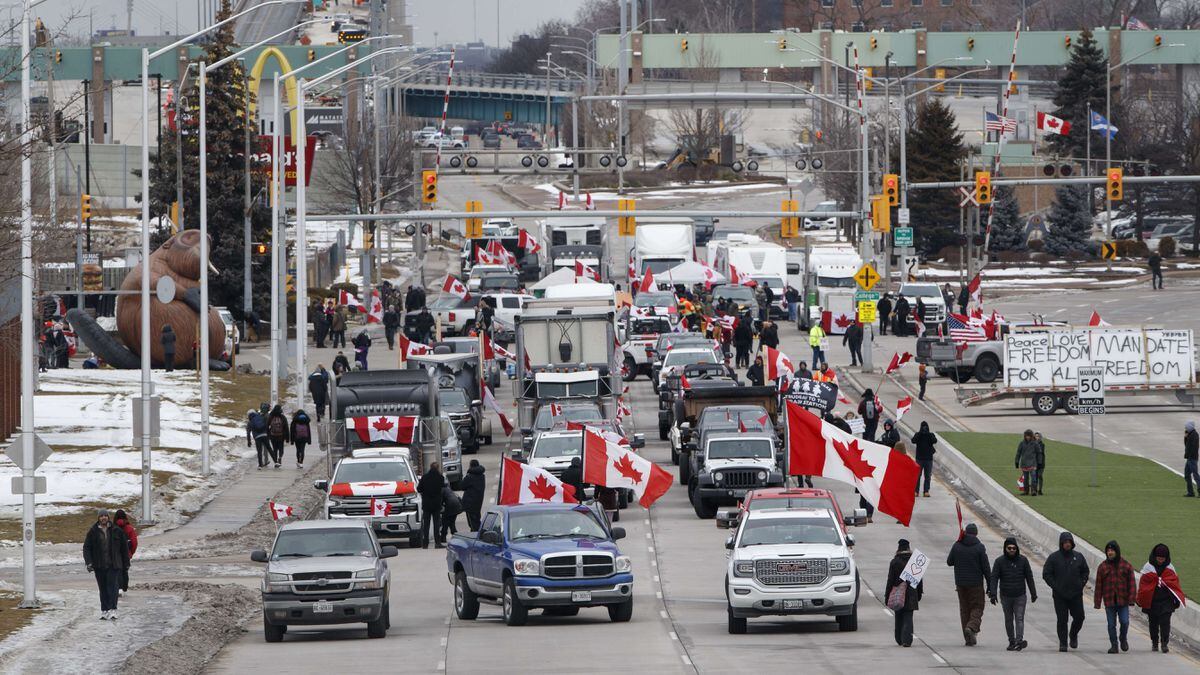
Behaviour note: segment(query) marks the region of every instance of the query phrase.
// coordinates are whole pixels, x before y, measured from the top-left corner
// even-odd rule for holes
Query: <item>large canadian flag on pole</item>
[[[345,290],[340,290],[339,293],[338,303],[341,305],[356,309],[360,312],[367,312],[366,308],[362,305],[356,296]]]
[[[430,348],[426,345],[409,339],[401,333],[397,333],[397,338],[399,342],[400,352],[400,361],[407,361],[411,356],[424,355],[430,353]]]
[[[638,287],[638,292],[649,292],[657,290],[657,284],[654,278],[652,270],[648,269],[646,273],[641,280]]]
[[[791,378],[794,374],[794,367],[787,355],[780,351],[764,345],[762,348],[765,366],[766,366],[765,379],[772,381],[781,378]]]
[[[510,436],[515,428],[504,413],[503,410],[489,388],[485,385],[482,386],[482,402],[494,411],[497,415],[505,431],[505,436]]]
[[[660,497],[669,490],[673,482],[672,474],[639,455],[630,448],[611,442],[588,428],[583,431],[584,440],[583,481],[591,484],[613,488],[631,488],[642,507],[648,508]]]
[[[401,444],[408,444],[413,442],[419,422],[419,418],[415,416],[390,416],[368,417],[352,417],[355,431],[362,442],[367,443],[383,441]]]
[[[854,486],[864,498],[880,511],[896,518],[906,526],[910,523],[915,500],[914,490],[920,471],[918,464],[905,454],[893,451],[886,446],[862,440],[827,423],[795,404],[787,401],[787,442],[789,453],[789,474],[794,475],[815,475],[840,481]]]
[[[574,486],[566,484],[545,470],[515,461],[506,457],[502,457],[501,485],[498,505],[510,505],[530,503],[578,503]]]
[[[368,323],[382,323],[384,311],[380,294],[377,290],[372,292],[372,296],[370,308],[367,314]]]

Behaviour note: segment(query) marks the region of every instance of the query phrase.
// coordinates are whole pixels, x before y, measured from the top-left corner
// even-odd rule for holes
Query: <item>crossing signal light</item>
[[[967,46],[968,50],[973,50],[975,45],[975,39],[972,37],[967,39]]]
[[[680,43],[680,49],[684,52],[688,51],[689,43],[688,39],[682,39]]]
[[[783,216],[781,223],[781,237],[786,239],[798,237],[800,233],[800,220],[798,216]],[[787,212],[797,212],[799,203],[795,200],[786,199],[782,201],[781,210]]]
[[[465,237],[469,239],[479,239],[483,237],[483,219],[476,217],[468,217],[465,222]],[[475,200],[468,200],[465,204],[465,211],[475,213],[482,211],[482,202]]]
[[[883,176],[883,194],[886,199],[888,206],[899,206],[899,175],[890,173]]]
[[[863,81],[865,90],[868,91],[872,90],[873,86],[873,67],[864,67],[864,76]]]
[[[981,205],[990,203],[992,200],[992,193],[991,176],[990,172],[984,171],[979,171],[975,173],[975,201]]]
[[[942,68],[936,68],[935,71],[935,78],[938,80],[946,80],[946,69]],[[939,92],[944,92],[945,88],[944,84],[940,83],[934,86],[934,91]]]
[[[634,236],[636,228],[636,218],[632,215],[618,216],[619,236]],[[618,202],[618,210],[632,213],[636,207],[636,202],[632,199],[620,199]]]
[[[872,229],[877,232],[889,232],[891,228],[890,217],[890,208],[884,195],[871,195]]]
[[[436,203],[438,198],[437,189],[438,176],[436,170],[424,170],[422,173],[422,203],[429,204]]]
[[[1109,201],[1121,201],[1123,198],[1123,168],[1109,168],[1107,171],[1107,193]]]
[[[787,49],[787,42],[786,38],[780,38],[777,42],[777,46],[780,51],[783,51]]]
[[[90,194],[82,194],[80,198],[81,206],[81,219],[85,221],[89,220],[92,216],[92,198]]]
[[[307,49],[307,58],[308,62],[312,62],[316,60],[316,53],[315,49]]]

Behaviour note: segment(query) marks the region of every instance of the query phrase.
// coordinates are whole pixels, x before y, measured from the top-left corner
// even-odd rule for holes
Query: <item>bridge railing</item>
[[[478,88],[520,90],[546,92],[546,78],[527,74],[498,74],[471,72],[455,73],[451,88]],[[446,82],[446,73],[426,72],[405,81],[407,86],[419,85],[440,86],[444,87]],[[557,93],[571,93],[581,84],[576,80],[550,79],[550,91]]]

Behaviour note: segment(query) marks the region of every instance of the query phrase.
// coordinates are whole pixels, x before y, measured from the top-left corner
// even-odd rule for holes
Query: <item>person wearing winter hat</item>
[[[1137,587],[1133,569],[1127,560],[1122,559],[1119,543],[1112,539],[1105,546],[1106,559],[1098,565],[1096,579],[1094,597],[1094,609],[1101,609],[1102,602],[1106,613],[1110,645],[1109,654],[1114,654],[1129,650],[1127,638],[1129,622],[1129,608],[1136,599]],[[1120,633],[1118,637],[1116,626],[1118,619],[1120,623]]]
[[[1031,566],[1027,558],[1021,554],[1015,537],[1008,537],[1004,542],[1002,555],[997,557],[993,563],[992,574],[988,587],[988,593],[991,604],[997,604],[997,595],[1003,611],[1006,632],[1009,640],[1008,651],[1020,651],[1027,647],[1029,643],[1023,638],[1026,600],[1036,603],[1037,593]]]
[[[923,595],[923,580],[914,588],[906,581],[900,578],[912,555],[909,540],[899,539],[896,553],[890,563],[885,594],[888,604],[894,615],[894,638],[898,646],[911,647],[914,627],[914,613],[919,607],[919,602]],[[893,590],[903,587],[898,593],[903,593],[903,604],[897,607],[892,607]]]
[[[1195,488],[1200,489],[1200,469],[1198,465],[1200,461],[1200,436],[1197,432],[1194,422],[1189,421],[1185,423],[1184,451],[1185,465],[1184,474],[1187,491],[1185,497],[1192,497],[1197,494],[1193,487],[1193,482],[1197,483]]]
[[[136,528],[132,525],[129,517],[123,509],[117,509],[114,514],[114,521],[115,525],[123,530],[127,538],[129,547],[129,557],[132,558],[138,547],[138,537]],[[129,584],[128,577],[129,564],[126,564],[125,568],[121,570],[119,578],[119,594],[127,593]]]
[[[1165,544],[1159,543],[1153,547],[1147,563],[1143,566],[1137,592],[1137,603],[1148,616],[1153,651],[1161,651],[1165,653],[1169,652],[1169,644],[1171,616],[1185,601],[1179,578],[1172,564],[1169,549]]]
[[[1075,550],[1075,542],[1071,533],[1065,531],[1060,534],[1058,550],[1047,556],[1042,575],[1044,582],[1051,588],[1057,620],[1057,630],[1060,652],[1068,652],[1068,645],[1073,649],[1078,647],[1078,635],[1084,622],[1083,591],[1088,582],[1090,572],[1086,559]],[[1068,614],[1071,620],[1068,630]]]
[[[122,528],[111,522],[111,513],[105,508],[97,511],[97,520],[86,534],[82,552],[84,562],[88,571],[95,574],[101,602],[101,620],[117,620],[120,572],[129,566],[129,542]]]
[[[947,559],[947,565],[954,568],[954,576],[960,611],[960,621],[966,646],[976,646],[977,636],[981,631],[982,618],[985,607],[985,589],[991,582],[991,573],[985,547],[978,537],[978,526],[969,522],[961,539],[953,544]]]

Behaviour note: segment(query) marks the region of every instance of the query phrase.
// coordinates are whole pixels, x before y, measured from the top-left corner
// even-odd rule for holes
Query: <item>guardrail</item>
[[[544,93],[547,89],[547,81],[545,77],[521,74],[492,74],[468,72],[455,74],[450,88],[477,88],[523,90],[530,90]],[[411,88],[415,85],[423,85],[436,86],[444,89],[446,85],[446,73],[429,72],[420,74],[403,82],[404,86]],[[570,93],[574,91],[578,81],[559,78],[550,78],[550,91],[562,93]]]

